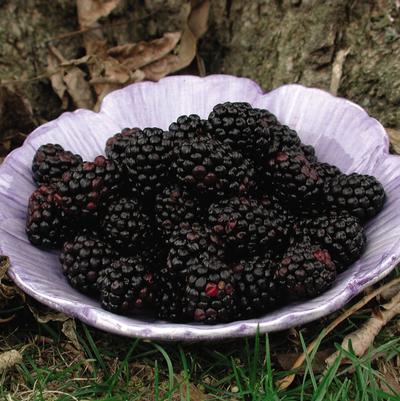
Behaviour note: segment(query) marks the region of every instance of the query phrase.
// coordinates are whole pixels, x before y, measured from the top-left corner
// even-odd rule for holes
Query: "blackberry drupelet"
[[[119,191],[121,180],[120,168],[112,161],[108,160],[103,156],[97,156],[93,162],[84,162],[72,170],[64,173],[61,179],[56,185],[57,193],[55,197],[56,202],[60,205],[67,215],[77,218],[81,218],[85,222],[92,222],[96,220],[99,212],[111,195],[115,195]]]
[[[327,215],[320,216],[313,219],[308,219],[301,222],[302,234],[308,237],[313,241],[318,243],[323,247],[328,250],[337,267],[338,271],[341,271],[360,258],[365,246],[366,239],[361,225],[358,219],[345,211],[339,212],[332,211]]]
[[[326,185],[326,181],[327,181],[339,176],[341,174],[342,174],[339,168],[335,166],[328,163],[316,163],[315,166],[319,175],[321,176],[325,183]]]
[[[38,189],[34,191],[30,197],[28,205],[26,225],[26,231],[29,241],[36,246],[46,248],[58,248],[68,237],[72,235],[72,230],[67,223],[63,212],[57,205],[54,199],[55,189],[53,185],[41,185]]]
[[[106,143],[105,149],[105,153],[108,159],[112,160],[116,162],[121,165],[126,157],[126,150],[131,139],[139,133],[142,132],[139,128],[125,128],[120,132],[109,138]]]
[[[179,147],[174,149],[174,160],[172,164],[172,171],[177,178],[181,185],[187,188],[197,196],[208,199],[212,199],[216,197],[228,196],[230,194],[241,194],[246,193],[253,184],[252,179],[253,173],[253,169],[250,163],[239,153],[231,150],[230,147],[206,135],[197,137],[192,140],[186,141]]]
[[[262,204],[254,199],[242,197],[235,197],[230,199],[226,199],[211,205],[209,209],[209,226],[214,234],[225,247],[225,254],[229,261],[241,259],[249,254],[261,253],[265,253],[266,248],[271,248],[278,249],[282,247],[288,234],[287,220],[284,214],[278,213],[276,209],[264,207]]]
[[[151,198],[161,191],[168,182],[169,174],[172,145],[171,134],[158,128],[146,128],[132,138],[126,150],[126,154],[125,165],[127,169],[129,179],[134,188],[134,193],[142,197]]]
[[[156,275],[155,280],[154,303],[158,318],[165,320],[176,322],[184,320],[183,311],[183,301],[185,286],[184,280],[172,273],[166,268],[160,270],[159,274]]]
[[[227,322],[233,320],[236,316],[235,311],[236,309],[234,299],[235,295],[233,274],[231,268],[223,262],[215,258],[211,258],[206,255],[199,260],[194,259],[189,263],[184,302],[184,312],[186,317],[190,320],[198,322],[209,323]]]
[[[176,122],[172,123],[169,127],[169,131],[171,135],[173,143],[173,147],[179,147],[183,142],[192,140],[199,136],[205,135],[209,130],[209,124],[207,120],[202,120],[197,114],[192,114],[187,116],[185,115],[179,117]]]
[[[117,256],[114,250],[106,243],[100,239],[97,233],[86,230],[76,236],[72,241],[68,241],[64,243],[60,256],[60,260],[63,272],[67,278],[71,286],[84,293],[91,294],[97,294],[98,290],[97,281],[101,272],[105,269],[109,267],[114,257]]]
[[[183,223],[178,226],[176,230],[172,234],[168,242],[168,245],[170,249],[167,259],[167,266],[170,272],[184,278],[187,274],[188,265],[194,261],[198,262],[204,253],[212,257],[223,258],[223,253],[222,246],[219,239],[210,232],[205,226],[198,224],[191,224]]]
[[[281,202],[290,208],[301,209],[308,209],[322,204],[323,188],[324,183],[317,170],[314,164],[308,162],[304,155],[294,151],[287,151],[283,152],[278,152],[273,159],[270,160],[272,175],[273,193]]]
[[[104,236],[110,244],[114,245],[122,254],[132,254],[143,250],[154,244],[153,239],[153,230],[151,224],[150,218],[143,210],[140,204],[136,199],[120,198],[110,203],[104,213],[101,224],[103,230]]]
[[[139,255],[134,257],[122,257],[113,261],[110,267],[102,271],[97,282],[100,293],[101,303],[103,308],[114,313],[125,314],[130,314],[134,311],[148,306],[152,304],[152,289],[154,282],[154,274],[148,266],[147,266]]]
[[[32,173],[34,181],[38,184],[44,184],[55,183],[60,179],[64,172],[76,167],[82,161],[82,157],[69,151],[65,151],[61,145],[48,143],[39,147],[34,156],[32,164]]]
[[[243,319],[256,317],[269,310],[276,305],[279,300],[279,289],[275,282],[274,276],[273,265],[270,254],[263,256],[255,256],[249,259],[239,261],[232,266],[232,270],[234,274],[235,286],[235,302],[237,306],[237,313],[236,318]]]
[[[164,188],[164,189],[161,193],[157,195],[155,205],[155,213],[158,230],[161,232],[163,238],[167,240],[180,223],[186,223],[191,224],[195,222],[195,221],[200,222],[202,218],[202,211],[198,200],[190,195],[186,190],[175,185]]]
[[[252,108],[250,104],[241,102],[227,102],[222,104],[217,104],[213,109],[208,118],[210,125],[210,133],[218,140],[228,145],[233,149],[240,152],[246,157],[253,159],[254,161],[264,158],[260,155],[267,152],[270,142],[270,135],[269,128],[279,123],[274,115],[266,110]]]
[[[300,148],[302,152],[308,161],[310,163],[314,163],[318,162],[318,159],[315,152],[315,148],[311,145],[306,145],[302,143],[300,146]]]
[[[291,298],[297,299],[302,298],[309,298],[317,296],[329,288],[335,279],[337,274],[336,267],[331,258],[330,253],[319,245],[313,245],[307,241],[303,241],[292,245],[288,248],[283,257],[276,265],[275,276],[276,281],[282,290]]]
[[[382,210],[385,200],[385,194],[384,189],[375,177],[367,175],[362,175],[357,173],[353,173],[349,175],[341,174],[332,179],[327,181],[325,185],[326,200],[332,207],[348,211],[363,222],[365,222],[373,217]]]

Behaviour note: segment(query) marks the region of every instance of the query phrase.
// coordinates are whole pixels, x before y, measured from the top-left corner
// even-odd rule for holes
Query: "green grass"
[[[193,400],[293,401],[335,401],[400,400],[395,390],[388,387],[384,390],[381,385],[385,380],[378,368],[377,359],[383,359],[388,363],[395,362],[400,354],[400,339],[383,333],[378,337],[376,345],[363,357],[356,357],[350,348],[348,352],[332,342],[332,337],[318,340],[318,346],[308,355],[293,384],[286,390],[280,390],[276,383],[290,372],[281,369],[276,357],[279,353],[296,350],[301,352],[316,334],[315,330],[303,329],[296,344],[292,345],[284,337],[288,333],[258,335],[254,338],[221,343],[183,344],[146,342],[136,339],[127,339],[100,332],[81,323],[77,323],[77,334],[82,351],[73,351],[57,323],[41,324],[31,322],[28,327],[3,337],[2,350],[7,345],[19,350],[26,343],[26,334],[31,333],[30,344],[23,353],[23,362],[0,376],[0,399],[45,401],[96,400],[118,401],[129,400]],[[326,371],[316,370],[314,362],[318,351],[330,346],[340,351],[334,363]],[[359,322],[357,316],[345,323],[345,327],[352,327]],[[46,338],[45,342],[32,338],[34,333]]]

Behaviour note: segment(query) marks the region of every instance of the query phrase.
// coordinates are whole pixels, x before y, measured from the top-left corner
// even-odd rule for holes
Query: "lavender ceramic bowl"
[[[157,83],[142,82],[114,92],[105,98],[100,113],[83,110],[67,113],[35,130],[20,148],[11,153],[0,167],[0,253],[9,256],[11,261],[10,276],[25,292],[45,304],[103,330],[127,336],[135,336],[152,339],[197,341],[239,337],[256,334],[258,324],[261,332],[277,331],[315,320],[340,308],[363,289],[379,280],[392,270],[400,258],[400,157],[388,155],[388,138],[382,126],[359,106],[346,100],[334,97],[324,91],[288,84],[265,95],[257,84],[247,79],[221,75],[204,78],[189,76],[167,77]],[[260,318],[212,326],[192,324],[173,324],[147,318],[132,318],[122,317],[102,310],[98,302],[79,293],[70,287],[61,272],[57,254],[44,252],[32,246],[28,241],[24,232],[25,216],[28,199],[34,187],[30,171],[31,161],[35,151],[42,143],[55,142],[89,160],[102,152],[107,138],[125,127],[157,126],[166,129],[179,115],[194,113],[206,118],[214,105],[225,101],[246,101],[255,106],[269,109],[284,123],[297,131],[305,143],[314,145],[320,160],[335,164],[346,172],[358,172],[375,175],[383,184],[388,196],[384,210],[367,225],[368,247],[360,260],[339,276],[331,289],[317,298],[283,307]]]

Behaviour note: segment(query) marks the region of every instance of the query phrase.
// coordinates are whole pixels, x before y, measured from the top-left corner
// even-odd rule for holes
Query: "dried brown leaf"
[[[94,105],[92,93],[90,85],[85,78],[85,74],[77,66],[72,68],[68,69],[64,75],[63,79],[66,85],[68,93],[69,93],[75,106],[79,108],[84,108],[91,109]]]
[[[51,321],[55,321],[64,322],[69,319],[71,318],[63,313],[53,311],[43,306],[43,310],[41,310],[39,308],[32,305],[28,303],[28,306],[30,310],[35,318],[39,323],[47,323]]]
[[[348,351],[350,342],[355,355],[360,356],[364,355],[365,353],[372,344],[382,328],[394,317],[398,314],[400,314],[400,293],[396,294],[390,302],[381,306],[382,309],[374,310],[369,320],[363,324],[360,328],[346,336],[344,338],[342,342],[342,348]],[[326,363],[329,367],[334,362],[339,352],[336,352],[326,359]]]
[[[62,327],[62,331],[64,334],[77,350],[82,351],[82,347],[78,340],[76,332],[76,326],[75,321],[73,318],[69,318],[71,319],[68,319],[64,322]]]
[[[0,281],[3,279],[10,265],[10,261],[8,257],[6,256],[0,255]]]
[[[324,371],[325,367],[325,359],[329,356],[334,352],[334,348],[330,348],[322,350],[316,352],[314,359],[312,361],[313,372],[320,372]],[[277,360],[279,364],[283,370],[290,370],[295,362],[300,356],[298,353],[281,353],[276,356]],[[298,371],[299,373],[305,371],[301,367]]]
[[[10,350],[4,352],[0,354],[0,372],[2,372],[12,367],[17,364],[22,362],[22,355],[16,350]]]
[[[92,27],[100,18],[105,17],[120,3],[120,0],[77,0],[78,20],[81,28],[85,28]]]
[[[393,129],[391,128],[387,128],[386,130],[389,136],[392,147],[395,153],[400,154],[400,130]]]
[[[346,48],[348,49],[341,49],[337,51],[332,67],[332,73],[330,87],[330,91],[333,95],[337,95],[337,94],[340,84],[343,71],[343,66],[347,56],[350,52],[350,48]]]
[[[47,59],[47,71],[50,77],[50,81],[53,89],[61,101],[63,110],[67,109],[68,105],[68,101],[67,88],[65,83],[64,83],[62,71],[64,71],[60,67],[61,60],[56,56],[56,54],[54,49],[48,52]]]
[[[197,40],[204,35],[207,30],[208,24],[208,20],[210,5],[210,0],[204,0],[200,2],[192,0],[192,9],[188,19],[188,25],[190,29]]]
[[[167,54],[174,49],[181,37],[181,32],[170,32],[164,34],[162,38],[156,39],[149,42],[144,41],[134,44],[125,44],[108,49],[108,54],[117,60],[129,70],[133,71],[159,59]]]

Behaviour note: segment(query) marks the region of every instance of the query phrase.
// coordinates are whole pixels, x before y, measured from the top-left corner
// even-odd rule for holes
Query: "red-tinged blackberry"
[[[283,257],[276,265],[275,276],[276,281],[283,291],[291,298],[297,299],[300,298],[311,298],[317,296],[329,288],[335,279],[337,274],[336,267],[331,258],[330,253],[319,245],[313,245],[306,241],[294,244],[288,248]]]
[[[224,244],[226,257],[230,260],[238,260],[249,254],[259,253],[264,254],[269,248],[279,248],[283,245],[288,234],[288,230],[286,216],[275,209],[265,207],[259,202],[254,199],[242,197],[234,197],[234,198],[223,200],[210,206],[209,211],[209,226],[216,237]]]
[[[198,262],[201,255],[206,254],[213,257],[223,258],[223,251],[220,239],[213,235],[205,226],[198,224],[191,225],[186,223],[182,223],[175,229],[167,243],[170,248],[167,260],[167,266],[170,272],[181,277],[186,277],[188,265],[194,261]]]
[[[49,248],[58,248],[68,237],[72,235],[72,230],[66,222],[64,214],[54,200],[55,190],[54,186],[50,185],[41,185],[38,189],[33,192],[29,199],[26,224],[26,231],[29,241],[38,247]]]
[[[205,198],[210,198],[232,194],[241,194],[246,193],[253,183],[252,179],[253,173],[253,169],[250,163],[238,152],[232,151],[230,147],[206,135],[185,142],[179,147],[174,149],[174,160],[172,164],[172,171],[176,176],[181,185],[187,188],[196,195]]]
[[[60,179],[64,172],[76,167],[82,161],[82,157],[69,151],[65,151],[61,145],[57,144],[49,144],[41,145],[35,153],[32,164],[32,172],[34,181],[38,184],[44,184],[55,183]]]
[[[100,291],[101,304],[104,309],[115,313],[124,314],[130,314],[135,311],[151,305],[152,303],[152,288],[154,284],[154,274],[150,268],[146,265],[141,256],[133,257],[122,257],[113,261],[111,266],[102,271],[97,282],[98,287]]]
[[[108,159],[118,162],[121,165],[126,156],[126,150],[130,140],[139,133],[142,131],[138,128],[124,128],[122,131],[109,138],[106,143],[105,149],[105,153]]]
[[[318,162],[318,159],[315,152],[315,148],[311,145],[306,145],[302,143],[300,146],[300,148],[306,158],[310,163],[314,163]]]
[[[266,110],[254,108],[248,103],[240,102],[228,102],[216,105],[213,109],[208,118],[210,125],[211,135],[220,141],[228,145],[233,149],[256,161],[264,158],[261,154],[266,154],[268,150],[270,142],[270,135],[269,128],[279,123],[274,115]]]
[[[119,167],[112,161],[108,160],[103,156],[97,156],[93,162],[84,162],[74,169],[64,173],[61,179],[57,184],[57,193],[55,197],[56,202],[60,205],[67,215],[73,216],[75,218],[81,218],[85,221],[92,221],[97,219],[99,210],[103,207],[108,198],[118,192],[121,181],[121,176]]]
[[[153,243],[154,237],[152,230],[150,218],[143,210],[140,204],[136,199],[120,198],[110,203],[104,213],[101,224],[103,230],[104,236],[110,244],[114,245],[118,249],[124,254],[130,254],[138,252],[148,247]]]
[[[297,210],[308,209],[320,204],[322,199],[324,183],[317,170],[314,164],[308,162],[304,155],[295,151],[287,151],[283,152],[278,152],[273,159],[269,160],[272,173],[272,182],[274,195],[284,204]]]
[[[232,269],[223,262],[215,258],[210,258],[205,256],[198,260],[194,259],[189,263],[184,300],[184,313],[188,320],[205,323],[229,322],[235,319],[236,315],[234,279]]]
[[[169,131],[171,134],[174,147],[179,147],[182,143],[186,141],[191,140],[199,136],[204,135],[209,131],[209,124],[207,120],[202,120],[197,114],[192,114],[187,116],[185,115],[179,117],[176,122],[173,122],[169,127]]]
[[[197,199],[193,197],[184,189],[176,185],[172,186],[166,187],[161,193],[157,195],[155,205],[155,211],[157,227],[164,239],[168,239],[180,223],[186,223],[191,224],[201,219],[201,208]]]
[[[113,259],[116,254],[113,250],[110,245],[101,240],[96,232],[90,232],[86,230],[75,237],[72,241],[68,241],[64,243],[60,256],[60,260],[63,272],[71,286],[84,293],[90,294],[94,294],[98,293],[97,281],[101,272],[105,269],[109,267]]]
[[[154,296],[154,304],[158,318],[164,320],[176,322],[184,320],[183,313],[183,301],[185,286],[185,281],[170,272],[167,268],[163,268],[155,277]]]
[[[158,128],[146,128],[132,138],[126,150],[125,165],[127,169],[129,179],[133,187],[134,192],[143,197],[151,197],[162,191],[169,178],[170,162],[172,146],[171,134]]]
[[[280,299],[279,289],[275,281],[274,276],[273,265],[270,254],[263,256],[256,256],[246,260],[242,260],[232,266],[232,270],[234,275],[235,285],[235,302],[237,306],[237,313],[236,317],[239,319],[252,318],[256,317],[274,307]]]
[[[345,211],[341,212],[331,212],[327,215],[320,216],[313,219],[302,220],[301,224],[302,234],[307,236],[313,241],[318,243],[323,247],[328,250],[337,267],[339,272],[344,269],[360,258],[365,246],[366,239],[361,225],[358,219]]]
[[[346,210],[364,222],[372,218],[382,210],[385,200],[385,192],[383,187],[374,176],[353,173],[349,175],[342,174],[326,182],[324,190],[325,190],[327,202],[333,207]]]

